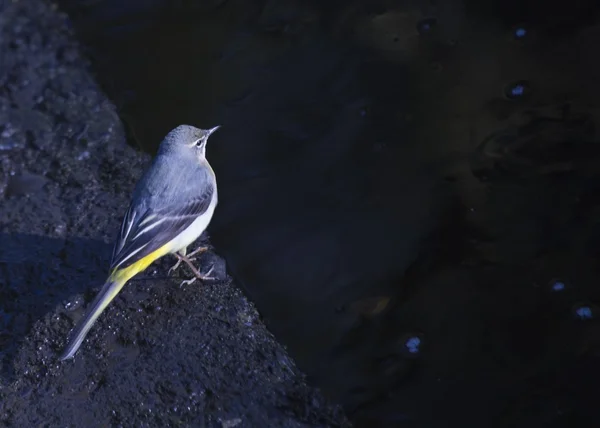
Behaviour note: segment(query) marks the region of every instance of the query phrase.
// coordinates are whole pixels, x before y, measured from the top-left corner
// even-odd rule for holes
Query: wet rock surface
[[[8,426],[260,426],[345,426],[344,414],[324,400],[317,391],[309,386],[291,358],[266,329],[255,308],[227,277],[224,261],[211,251],[198,260],[199,265],[215,264],[218,282],[179,286],[190,273],[181,267],[180,278],[166,278],[166,272],[174,260],[162,260],[127,286],[96,323],[74,360],[61,363],[57,359],[69,332],[105,278],[112,243],[133,186],[150,159],[125,143],[124,131],[114,107],[98,87],[63,14],[46,1],[1,2],[0,23],[1,92],[0,101],[0,422]]]

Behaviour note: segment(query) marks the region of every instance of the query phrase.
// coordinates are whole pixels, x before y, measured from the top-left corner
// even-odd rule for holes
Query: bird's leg
[[[210,248],[206,247],[200,247],[198,248],[190,253],[191,254],[187,255],[188,259],[191,261],[196,260],[192,257],[198,254],[200,254],[206,251]],[[185,252],[183,255],[186,256]]]
[[[177,263],[169,269],[168,274],[175,270],[180,266],[181,262],[185,262],[191,269],[195,276],[189,280],[183,281],[181,285],[188,285],[199,279],[203,281],[206,280],[211,280],[215,278],[210,276],[210,274],[213,271],[214,267],[213,265],[206,274],[201,274],[199,270],[194,266],[192,262],[195,259],[191,257],[197,254],[199,254],[208,250],[208,247],[199,247],[187,256],[187,248],[184,248],[178,252],[174,253],[174,254],[178,259]]]
[[[186,263],[192,271],[194,273],[195,277],[187,281],[183,281],[181,285],[186,284],[188,285],[192,283],[197,279],[203,280],[201,281],[216,279],[210,276],[215,266],[212,266],[206,274],[202,274],[193,264],[191,259],[187,255],[182,255],[180,251],[179,253],[175,253],[175,256],[179,259],[177,263],[174,267],[175,269],[182,261]]]
[[[187,251],[187,247],[182,249],[179,252],[174,254],[178,259],[178,260],[175,265],[174,265],[168,270],[167,275],[169,275],[179,267],[182,261],[182,258],[179,256],[181,255],[185,256]]]
[[[194,266],[192,262],[187,256],[183,256],[180,254],[177,255],[181,260],[187,264],[197,278],[201,280],[213,279],[215,278],[209,277],[209,276],[212,271],[214,267],[212,267],[206,275],[201,274],[199,270]]]
[[[212,266],[206,274],[201,274],[190,262],[188,265],[192,270],[193,271],[195,276],[188,280],[184,280],[180,285],[180,287],[184,285],[189,285],[193,283],[198,279],[202,281],[215,279],[216,278],[210,276],[210,275],[214,268],[214,266]]]
[[[175,255],[178,259],[178,260],[175,265],[172,266],[169,270],[167,274],[168,275],[170,274],[178,268],[183,260],[180,256],[181,255],[185,257],[190,261],[196,260],[192,257],[208,250],[208,247],[200,247],[198,248],[188,255],[186,254],[187,252],[187,247],[181,250],[177,253],[175,253]]]

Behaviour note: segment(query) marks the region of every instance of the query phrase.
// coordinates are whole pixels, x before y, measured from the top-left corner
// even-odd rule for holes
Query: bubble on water
[[[515,31],[514,34],[516,38],[520,39],[526,36],[527,35],[527,31],[526,29],[522,27],[518,27]]]
[[[530,86],[528,82],[524,80],[520,80],[512,83],[506,86],[504,93],[505,97],[511,100],[515,100],[522,99],[530,94]]]
[[[422,35],[429,33],[436,25],[437,24],[437,20],[436,18],[430,17],[431,18],[427,18],[420,20],[417,24],[417,31]]]
[[[421,355],[422,344],[423,342],[422,335],[418,333],[413,332],[404,335],[400,341],[401,345],[402,353],[405,357],[415,358]]]
[[[578,304],[573,308],[573,312],[575,317],[580,320],[586,320],[593,319],[595,316],[595,308],[591,306],[593,305],[583,304]]]
[[[420,350],[421,339],[420,338],[415,336],[408,339],[405,343],[405,345],[409,353],[414,354],[418,353]]]

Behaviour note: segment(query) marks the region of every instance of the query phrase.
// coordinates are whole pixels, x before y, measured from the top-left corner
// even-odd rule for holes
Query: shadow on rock
[[[81,297],[73,299],[73,296],[81,295],[93,286],[99,286],[105,278],[107,261],[110,256],[111,247],[102,241],[87,239],[60,239],[41,236],[17,234],[0,234],[0,301],[2,340],[2,371],[3,383],[14,380],[13,359],[33,325],[57,307],[62,305],[66,311],[82,311],[83,302]],[[54,341],[60,333],[53,330],[47,341]]]

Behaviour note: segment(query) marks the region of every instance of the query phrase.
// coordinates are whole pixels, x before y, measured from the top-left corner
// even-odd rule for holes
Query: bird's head
[[[189,149],[191,147],[196,155],[204,158],[205,156],[207,142],[210,135],[220,128],[220,126],[216,126],[210,129],[202,129],[187,125],[180,125],[169,132],[161,144],[159,151],[165,151],[178,150],[182,148]]]

